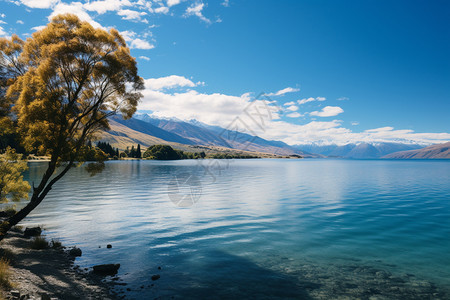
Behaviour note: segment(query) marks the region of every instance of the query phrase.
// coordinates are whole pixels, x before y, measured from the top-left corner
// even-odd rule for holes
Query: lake
[[[355,297],[383,296],[390,297],[445,298],[450,287],[450,160],[402,160],[256,159],[252,160],[117,161],[108,162],[102,173],[91,178],[83,168],[73,169],[56,185],[45,200],[23,223],[27,226],[43,224],[48,239],[57,238],[69,247],[75,245],[83,250],[83,256],[75,260],[79,266],[88,267],[102,263],[120,263],[119,277],[127,286],[118,285],[115,290],[131,299],[172,298],[184,299],[267,298],[326,299],[340,296]],[[37,183],[45,163],[31,163],[26,178]],[[161,275],[160,280],[152,281],[151,275]]]

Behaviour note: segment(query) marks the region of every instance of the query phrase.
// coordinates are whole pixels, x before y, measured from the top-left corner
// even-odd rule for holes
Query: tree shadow
[[[198,258],[191,257],[182,259],[193,259],[192,263],[182,264],[190,266],[181,271],[176,266],[174,272],[161,272],[161,279],[154,283],[155,287],[149,292],[132,293],[128,295],[133,299],[142,299],[150,297],[161,299],[210,299],[312,299],[309,295],[309,291],[320,287],[320,285],[301,278],[295,277],[262,267],[248,259],[218,250],[209,250]]]

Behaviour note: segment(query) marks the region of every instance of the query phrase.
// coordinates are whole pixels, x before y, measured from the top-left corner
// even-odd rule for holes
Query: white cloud
[[[146,61],[150,61],[150,58],[146,56],[139,56],[139,59],[145,60]]]
[[[142,16],[144,16],[148,14],[145,12],[140,12],[128,9],[123,9],[121,10],[120,10],[116,13],[120,16],[122,16],[122,19],[127,20],[139,21],[144,23],[148,23],[149,22],[145,19],[142,19]]]
[[[356,126],[360,124],[358,121],[352,121],[351,124],[352,126]]]
[[[48,18],[50,21],[56,15],[69,13],[77,15],[80,20],[88,22],[95,28],[100,28],[105,29],[105,28],[95,21],[92,18],[85,10],[82,3],[78,2],[73,2],[69,4],[62,3],[58,3],[54,8],[53,11],[49,17]]]
[[[293,112],[286,115],[286,116],[291,118],[295,118],[302,117],[303,115],[297,112]]]
[[[169,12],[169,7],[162,6],[160,7],[159,7],[155,9],[154,10],[155,13],[159,13],[166,14]]]
[[[156,116],[165,117],[176,117],[185,120],[195,119],[208,124],[217,125],[227,127],[238,116],[243,112],[248,103],[248,98],[244,95],[240,97],[221,94],[217,93],[211,94],[205,94],[192,90],[186,92],[170,94],[159,91],[147,89],[143,92],[144,98],[138,109],[152,110]]]
[[[287,110],[292,111],[296,111],[300,108],[299,107],[295,105],[292,105],[288,107],[287,106]]]
[[[295,103],[297,102],[291,101],[283,104],[285,106],[289,106],[297,104]]]
[[[140,38],[138,38],[136,32],[127,30],[125,31],[121,31],[120,34],[129,45],[130,48],[135,49],[142,49],[144,50],[153,49],[155,46],[147,41],[144,40]]]
[[[37,26],[30,28],[33,30],[38,31],[43,29],[47,26],[44,25],[40,25],[42,26]]]
[[[0,13],[0,17],[3,18],[7,17],[6,16],[4,13]]]
[[[24,22],[21,20],[17,20],[16,23],[18,24],[22,24],[23,26]]]
[[[98,13],[99,14],[103,14],[109,11],[118,11],[125,7],[133,6],[133,2],[132,4],[129,0],[100,0],[96,1],[92,1],[84,4],[84,8],[88,11],[94,11]]]
[[[202,14],[202,11],[204,7],[204,3],[195,3],[197,4],[193,4],[186,9],[185,15],[186,17],[191,16],[197,16],[198,18],[206,23],[211,24],[211,21]]]
[[[326,106],[320,111],[314,111],[310,113],[311,116],[326,117],[328,117],[335,116],[344,112],[345,111],[341,108],[337,106]]]
[[[152,90],[154,91],[172,88],[181,87],[195,87],[196,85],[195,83],[188,79],[182,76],[174,75],[170,75],[170,76],[158,78],[154,78],[146,79],[145,81],[145,85],[146,89]]]
[[[2,20],[0,20],[0,24],[6,24],[8,23]]]
[[[123,37],[126,42],[131,42],[136,36],[137,35],[136,32],[127,30],[125,31],[121,31],[120,33],[122,37]]]
[[[239,119],[245,122],[246,126],[243,130],[248,133],[255,134],[263,138],[274,140],[281,140],[289,144],[303,144],[315,142],[326,144],[334,143],[340,145],[351,143],[368,142],[399,142],[429,144],[450,141],[450,133],[417,133],[411,130],[396,130],[392,127],[383,127],[359,132],[355,132],[342,126],[343,122],[339,120],[325,121],[314,121],[301,125],[281,120],[275,111],[270,119],[262,127],[254,123],[254,119],[246,117],[246,110],[253,105],[259,105],[260,113],[264,111],[260,108],[268,107],[272,109],[277,109],[272,104],[251,98],[250,93],[246,93],[240,96],[235,96],[218,93],[207,94],[191,90],[183,92],[168,92],[163,89],[180,86],[193,88],[195,84],[190,80],[181,76],[168,76],[162,78],[146,79],[146,88],[143,92],[144,97],[139,106],[139,110],[151,110],[155,116],[164,117],[174,117],[184,120],[195,119],[202,122],[227,128],[235,121]],[[298,118],[302,116],[299,112],[292,112],[285,116],[289,118]]]
[[[60,1],[58,0],[20,0],[20,1],[22,4],[31,8],[48,9],[52,7],[57,3]]]
[[[349,98],[347,97],[341,97],[337,98],[338,101],[342,101],[349,100]]]
[[[229,0],[225,0],[220,4],[223,5],[225,7],[229,7]]]
[[[370,133],[379,133],[388,132],[394,130],[394,128],[389,126],[387,126],[385,127],[377,128],[373,129],[365,130],[365,132]]]
[[[7,33],[1,25],[0,27],[0,37],[4,37],[8,35]]]
[[[281,96],[287,93],[297,92],[301,90],[297,88],[288,87],[273,93],[269,93],[265,95],[269,97],[276,96]]]
[[[153,49],[155,46],[147,41],[143,40],[139,38],[135,38],[137,39],[133,39],[130,44],[130,48],[135,49],[142,49],[144,50]]]
[[[301,105],[309,102],[318,101],[324,101],[327,99],[324,97],[319,97],[313,98],[315,97],[308,97],[310,98],[305,98],[297,101],[298,104]]]
[[[173,5],[177,5],[182,1],[180,0],[167,0],[167,6],[170,7],[175,6]]]

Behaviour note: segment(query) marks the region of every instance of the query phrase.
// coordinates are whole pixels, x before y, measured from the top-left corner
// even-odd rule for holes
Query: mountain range
[[[222,152],[238,151],[248,153],[270,154],[274,157],[285,156],[299,156],[313,158],[334,157],[360,159],[395,158],[450,158],[450,151],[432,146],[425,148],[417,144],[387,143],[366,143],[339,145],[304,144],[292,146],[280,141],[267,140],[259,137],[202,123],[195,120],[187,121],[172,119],[157,118],[147,114],[136,114],[133,118],[125,120],[120,116],[114,116],[109,119],[111,130],[103,133],[101,139],[122,150],[132,145],[139,144],[145,148],[157,144],[167,144],[177,149],[194,152],[204,150]]]
[[[249,152],[268,153],[275,156],[286,156],[299,155],[303,157],[320,157],[320,155],[313,155],[302,151],[279,141],[271,141],[255,136],[230,130],[215,126],[211,126],[195,121],[189,122],[173,119],[163,119],[153,118],[145,114],[138,114],[134,117],[125,121],[121,116],[114,116],[109,119],[110,126],[110,130],[103,133],[101,137],[102,141],[109,142],[112,146],[123,150],[132,145],[141,144],[144,148],[156,144],[168,144],[178,149],[188,151],[195,151],[195,147],[202,146],[208,147],[223,151],[236,150]]]
[[[319,145],[315,144],[297,145],[294,147],[302,150],[323,155],[329,157],[335,157],[359,159],[373,159],[380,158],[389,154],[400,151],[413,150],[423,148],[423,146],[415,144],[389,143],[366,143],[352,144],[341,145]]]
[[[382,158],[399,159],[427,159],[431,158],[436,159],[450,159],[450,142],[445,143],[433,145],[422,149],[406,151],[402,151],[389,154]]]

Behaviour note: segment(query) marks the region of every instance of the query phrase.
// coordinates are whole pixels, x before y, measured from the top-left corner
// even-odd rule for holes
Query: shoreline
[[[0,245],[0,253],[10,259],[10,280],[14,286],[0,294],[0,299],[52,299],[68,300],[75,299],[99,299],[112,300],[125,298],[130,290],[118,276],[108,277],[92,274],[92,268],[81,268],[75,264],[74,257],[69,255],[70,247],[62,247],[58,249],[49,248],[41,250],[30,249],[31,238],[26,238],[21,230],[14,227]],[[310,299],[447,299],[450,291],[443,286],[437,285],[430,281],[416,277],[412,274],[392,273],[388,269],[361,263],[356,260],[352,263],[336,261],[334,264],[323,266],[308,260],[300,261],[294,266],[288,256],[273,260],[274,272],[278,274],[282,269],[288,277],[297,278]],[[18,291],[23,298],[17,297],[11,297],[11,291]]]
[[[7,298],[11,296],[11,291],[18,291],[22,297],[27,294],[23,299],[99,299],[112,300],[121,298],[116,295],[112,294],[111,283],[105,282],[105,277],[93,274],[90,268],[81,269],[75,263],[74,257],[68,254],[69,247],[62,247],[58,249],[49,248],[41,250],[34,250],[29,247],[32,238],[26,238],[20,229],[14,227],[3,240],[0,245],[1,252],[5,253],[10,262],[9,277],[13,287],[3,291],[1,296],[7,299],[20,299],[18,298]]]

